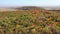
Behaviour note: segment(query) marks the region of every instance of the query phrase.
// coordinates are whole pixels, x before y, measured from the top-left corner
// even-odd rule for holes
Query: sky
[[[7,6],[5,7],[12,6],[60,6],[60,0],[0,0],[0,7],[2,7]]]

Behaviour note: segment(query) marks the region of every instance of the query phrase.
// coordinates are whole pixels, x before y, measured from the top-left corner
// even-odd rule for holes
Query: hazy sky
[[[0,0],[0,7],[3,6],[60,6],[60,0]]]

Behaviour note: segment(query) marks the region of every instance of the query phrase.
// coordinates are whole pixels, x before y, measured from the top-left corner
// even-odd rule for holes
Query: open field
[[[8,11],[4,12],[0,12],[0,34],[60,34],[60,12],[54,11],[40,10],[19,10],[17,11],[10,11],[12,12]]]

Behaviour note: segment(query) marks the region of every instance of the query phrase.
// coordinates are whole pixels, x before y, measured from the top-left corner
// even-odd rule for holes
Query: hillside
[[[33,7],[31,8],[31,7],[27,7],[27,9],[25,9],[26,7],[22,8],[22,10],[20,9],[16,11],[6,11],[6,12],[0,12],[0,34],[60,34],[60,12],[57,12],[57,11],[48,11],[43,9],[43,10],[41,8],[38,10],[35,9],[36,7]],[[29,9],[28,9],[29,8]],[[34,8],[34,9],[33,9]]]

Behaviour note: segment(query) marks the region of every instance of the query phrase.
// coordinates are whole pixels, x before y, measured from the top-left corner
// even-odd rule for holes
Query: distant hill
[[[20,10],[33,10],[31,9],[40,10],[60,10],[60,7],[52,7],[54,6],[50,7],[44,7],[32,6],[24,6],[20,7],[15,7],[15,9]]]
[[[35,9],[36,10],[37,9],[38,10],[42,9],[41,10],[45,8],[33,6],[24,6],[22,7],[17,7],[14,9],[23,10],[31,10]]]
[[[59,10],[60,12],[60,7],[44,7],[32,6],[25,6],[19,7],[21,6],[17,7],[8,7],[0,8],[0,11],[11,11],[22,10],[55,10],[53,11]]]
[[[20,7],[12,7],[4,8],[0,8],[0,11],[12,11],[23,10],[46,10],[44,8],[35,6],[24,6]]]

